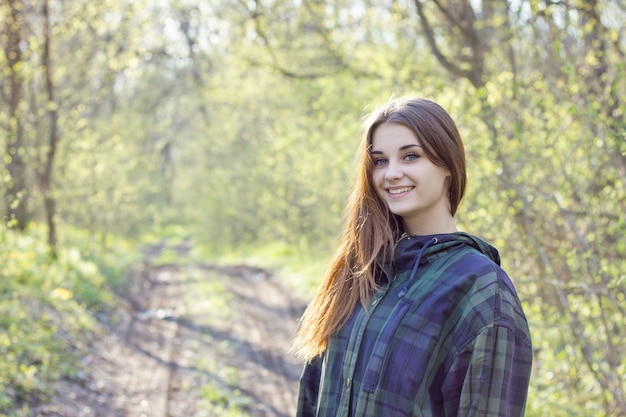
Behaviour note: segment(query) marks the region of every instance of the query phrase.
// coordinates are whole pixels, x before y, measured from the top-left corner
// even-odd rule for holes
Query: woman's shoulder
[[[528,323],[523,310],[522,304],[512,280],[500,265],[478,253],[469,252],[463,255],[464,263],[467,267],[465,274],[466,282],[462,316],[464,330],[475,335],[484,330],[495,326],[505,327],[529,339]]]

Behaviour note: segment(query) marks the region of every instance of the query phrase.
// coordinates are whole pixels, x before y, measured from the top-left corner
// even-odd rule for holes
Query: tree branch
[[[415,0],[415,3],[422,28],[432,52],[443,67],[457,77],[468,79],[474,87],[479,88],[483,86],[482,76],[481,71],[475,71],[475,68],[473,64],[470,70],[465,70],[450,61],[442,52],[435,39],[434,31],[425,13],[422,2],[421,0]],[[472,59],[473,63],[476,60]]]

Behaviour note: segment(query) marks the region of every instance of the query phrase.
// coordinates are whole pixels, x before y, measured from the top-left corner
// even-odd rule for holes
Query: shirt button
[[[345,383],[346,387],[350,387],[351,383],[351,379],[350,378],[346,378],[346,379]]]

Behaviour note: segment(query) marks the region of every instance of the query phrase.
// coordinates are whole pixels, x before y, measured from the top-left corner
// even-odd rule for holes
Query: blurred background
[[[336,247],[351,183],[363,116],[391,97],[412,94],[438,101],[455,119],[466,144],[470,188],[458,214],[458,226],[497,245],[528,313],[536,355],[527,416],[626,416],[626,216],[626,4],[621,0],[310,0],[3,0],[0,6],[0,192],[3,201],[0,234],[0,411],[6,413],[45,395],[46,387],[66,374],[57,332],[89,334],[89,317],[113,300],[127,268],[138,260],[140,246],[157,242],[191,243],[196,259],[253,263],[280,271],[294,291],[309,297]]]

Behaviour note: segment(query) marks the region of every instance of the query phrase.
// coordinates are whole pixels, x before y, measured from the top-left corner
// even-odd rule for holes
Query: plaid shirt
[[[422,237],[405,237],[397,244],[393,263],[382,268],[381,275],[386,282],[370,300],[367,311],[361,307],[356,309],[349,320],[331,339],[324,355],[306,364],[301,378],[297,417],[342,417],[459,416],[510,417],[523,416],[532,363],[532,353],[529,329],[519,300],[511,281],[500,267],[498,252],[482,240],[464,233]]]

